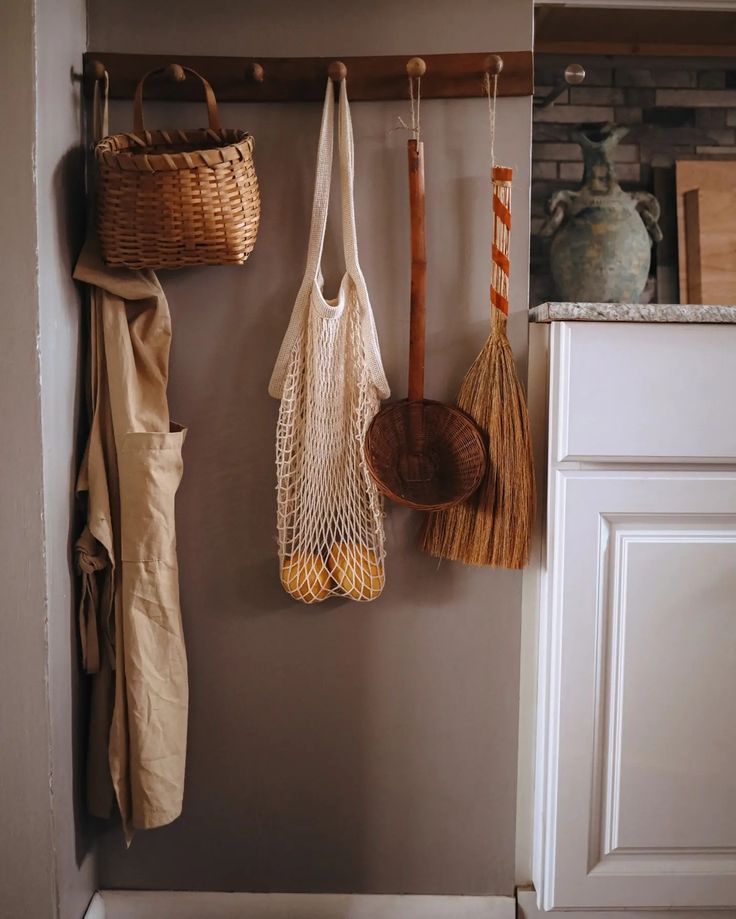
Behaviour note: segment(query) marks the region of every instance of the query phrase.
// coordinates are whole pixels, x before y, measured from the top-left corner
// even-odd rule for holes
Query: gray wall
[[[77,801],[74,791],[81,748],[75,727],[80,705],[75,689],[77,665],[68,546],[71,524],[71,484],[74,465],[79,301],[69,278],[72,256],[80,235],[68,215],[80,209],[79,120],[78,88],[70,76],[86,43],[86,16],[83,0],[51,3],[11,0],[0,5],[0,33],[4,36],[0,83],[7,88],[0,103],[3,124],[8,125],[4,145],[8,166],[0,176],[3,219],[0,223],[0,256],[4,277],[0,327],[0,363],[3,373],[0,407],[4,433],[0,441],[0,582],[2,586],[2,642],[0,646],[0,695],[2,699],[2,756],[0,760],[0,914],[5,919],[25,917],[71,919],[81,916],[94,889],[93,862],[77,828]]]
[[[191,670],[190,742],[184,816],[169,828],[139,835],[126,853],[118,830],[111,829],[101,844],[101,883],[107,887],[512,894],[513,878],[519,663],[520,576],[440,564],[415,549],[419,516],[394,507],[388,511],[388,582],[383,598],[367,607],[333,600],[315,609],[298,606],[279,587],[276,561],[273,446],[277,404],[266,395],[267,382],[303,271],[320,111],[318,105],[225,106],[224,122],[254,131],[263,198],[263,224],[255,252],[245,267],[190,270],[161,276],[173,310],[172,416],[190,426],[178,512],[182,599]],[[91,0],[89,47],[120,51],[260,55],[342,55],[528,49],[531,45],[532,0],[472,0],[459,6],[446,0],[401,2],[180,2],[174,15],[163,0]],[[486,105],[481,99],[427,103],[423,108],[427,169],[429,238],[428,395],[450,399],[487,334],[490,214]],[[404,394],[408,340],[408,247],[405,134],[390,130],[409,106],[398,102],[356,104],[358,239],[394,396]],[[500,103],[498,154],[516,169],[512,283],[512,343],[525,364],[529,218],[530,99]],[[201,107],[151,106],[150,123],[200,124]],[[330,220],[327,287],[334,285],[339,220]],[[118,128],[130,126],[130,106],[118,103],[112,112]]]
[[[13,0],[0,6],[0,32],[3,36],[3,53],[0,57],[0,85],[7,88],[0,96],[2,123],[13,128],[6,132],[4,152],[13,168],[0,169],[0,199],[3,203],[3,218],[0,222],[0,251],[4,279],[0,304],[0,363],[3,379],[0,388],[0,416],[4,429],[0,442],[0,583],[2,587],[2,641],[0,645],[0,697],[2,701],[2,755],[0,759],[0,810],[3,828],[0,837],[0,913],[12,919],[27,915],[45,919],[52,915],[55,889],[50,791],[50,726],[47,693],[46,619],[43,546],[44,541],[41,439],[41,406],[37,349],[38,309],[34,167],[35,106],[33,0]]]
[[[42,419],[46,584],[47,590],[49,681],[53,785],[53,813],[59,919],[74,919],[82,914],[95,888],[93,859],[88,854],[93,843],[84,820],[83,789],[84,759],[84,679],[80,676],[74,581],[70,565],[73,531],[73,493],[77,463],[77,413],[81,375],[79,360],[80,297],[71,277],[84,232],[84,175],[80,83],[72,81],[72,70],[81,71],[81,55],[86,46],[86,0],[37,0],[36,19],[37,63],[37,178],[39,318]]]

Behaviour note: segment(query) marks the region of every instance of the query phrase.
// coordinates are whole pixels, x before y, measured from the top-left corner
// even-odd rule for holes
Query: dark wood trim
[[[704,11],[685,9],[608,8],[604,5],[581,7],[541,5],[535,8],[535,51],[554,54],[628,55],[687,57],[731,57],[736,49],[736,10]]]
[[[634,56],[694,57],[736,57],[736,44],[691,44],[636,43],[596,41],[562,41],[540,40],[535,42],[535,53],[544,53],[568,55],[611,55]]]
[[[89,51],[84,56],[87,89],[91,87],[96,63],[100,62],[109,74],[111,99],[132,99],[138,79],[149,70],[174,63],[195,69],[210,82],[219,102],[258,102],[321,101],[324,96],[328,67],[336,58],[272,58],[129,54]],[[503,58],[504,66],[498,82],[498,93],[502,96],[527,96],[533,94],[533,56],[531,51],[491,52],[422,55],[428,69],[421,81],[422,98],[460,98],[484,95],[483,76],[489,66],[489,56],[495,52]],[[346,66],[350,98],[354,101],[369,101],[403,99],[408,96],[407,62],[411,56],[340,57]],[[179,83],[158,79],[146,84],[146,97],[152,99],[189,101],[202,98],[202,87],[194,79]],[[262,67],[262,81],[254,77],[254,63]]]

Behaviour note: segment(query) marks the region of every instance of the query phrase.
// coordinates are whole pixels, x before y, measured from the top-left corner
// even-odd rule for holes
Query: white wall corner
[[[105,903],[102,895],[98,892],[93,896],[85,913],[84,919],[108,919]]]

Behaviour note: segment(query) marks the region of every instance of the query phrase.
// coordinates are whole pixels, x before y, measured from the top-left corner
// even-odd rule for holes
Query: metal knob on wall
[[[551,107],[554,103],[568,87],[581,84],[584,80],[586,75],[586,71],[582,65],[575,63],[571,63],[566,66],[561,79],[557,80],[548,94],[542,97],[534,97],[534,107],[540,110]]]

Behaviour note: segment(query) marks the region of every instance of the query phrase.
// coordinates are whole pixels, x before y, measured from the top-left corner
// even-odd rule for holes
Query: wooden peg
[[[164,77],[168,80],[176,83],[185,81],[186,75],[182,66],[176,63],[169,63],[164,69]]]
[[[427,68],[426,62],[420,57],[413,57],[406,63],[406,71],[410,78],[419,78],[425,75]]]
[[[100,80],[104,79],[106,73],[106,69],[100,60],[92,59],[85,64],[84,73],[86,80],[90,85]]]
[[[345,79],[347,75],[347,67],[342,61],[336,60],[329,65],[328,72],[328,76],[333,82],[338,83]]]
[[[490,76],[499,75],[503,69],[503,60],[501,56],[497,54],[491,54],[486,58],[485,65],[485,70]]]
[[[263,66],[257,62],[252,62],[246,70],[246,78],[257,83],[262,83],[264,79],[265,74]]]

